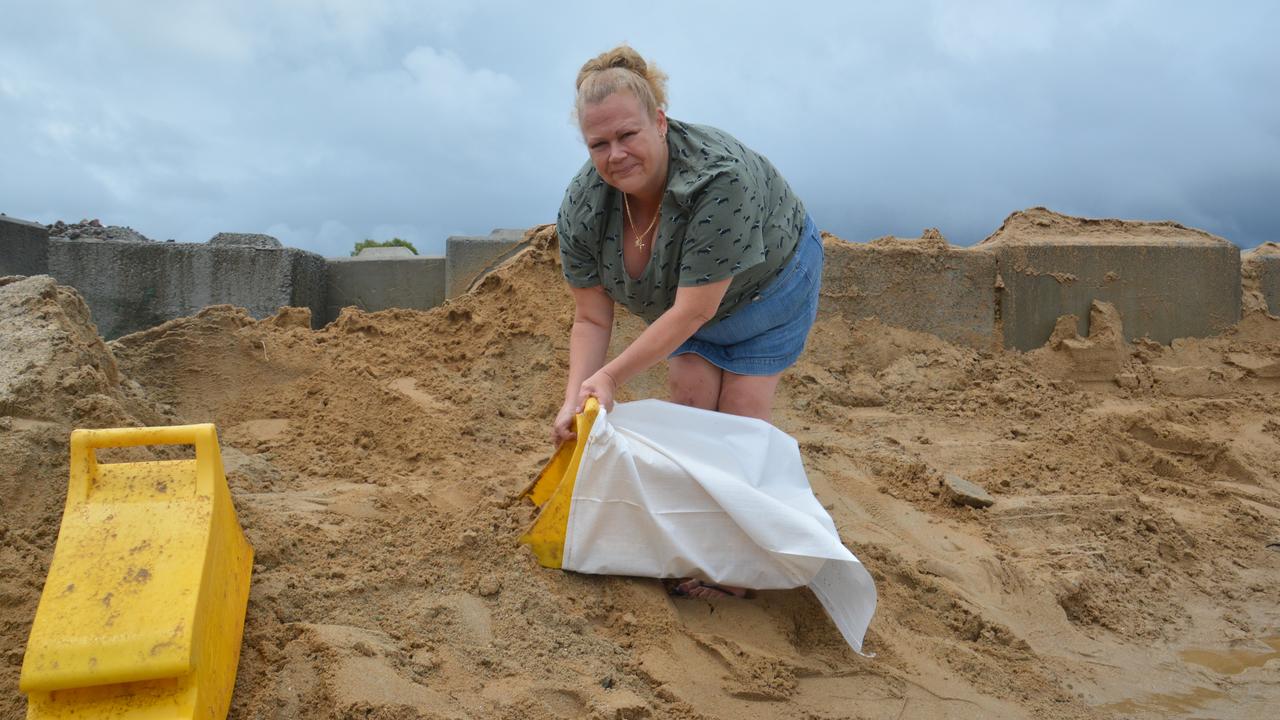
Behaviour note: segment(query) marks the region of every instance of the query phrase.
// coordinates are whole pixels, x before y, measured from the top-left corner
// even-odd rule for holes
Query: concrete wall
[[[369,312],[391,308],[427,309],[443,303],[445,298],[445,258],[408,256],[365,251],[355,258],[328,258],[326,273],[326,306],[322,316],[325,323],[335,320],[343,307],[353,306]]]
[[[980,349],[991,349],[997,342],[994,310],[996,265],[995,258],[988,254],[946,245],[943,241],[921,240],[894,240],[862,244],[830,239],[825,242],[825,263],[821,302],[824,310],[838,312],[849,320],[874,317],[887,324],[912,330],[931,333],[952,342]]]
[[[274,313],[282,306],[310,307],[315,324],[324,313],[325,261],[321,256],[297,249],[259,249],[251,247],[169,243],[133,243],[54,239],[49,242],[49,273],[60,283],[74,286],[87,300],[101,336],[110,339],[191,314],[211,304],[232,304],[246,308],[253,317],[262,318]]]
[[[49,239],[47,229],[42,225],[0,215],[0,276],[13,275],[39,275],[48,273],[48,251]]]
[[[1221,239],[1169,223],[1149,224],[1071,219],[1038,209],[1013,215],[997,233],[976,248],[953,248],[939,238],[916,240],[885,239],[864,244],[828,239],[822,303],[826,309],[853,319],[869,317],[982,350],[1002,346],[1026,350],[1043,345],[1060,315],[1076,314],[1083,335],[1093,300],[1111,302],[1121,313],[1127,340],[1145,336],[1161,342],[1220,333],[1241,318],[1242,259],[1238,248]],[[428,309],[464,292],[473,281],[524,245],[522,231],[497,231],[486,237],[449,237],[446,257],[416,257],[399,248],[368,249],[358,258],[325,258],[297,249],[224,245],[49,239],[43,226],[0,216],[0,274],[47,274],[78,289],[89,303],[102,336],[112,338],[193,313],[210,304],[234,304],[261,318],[284,306],[310,307],[315,327],[334,320],[345,305],[372,311],[390,308]],[[1265,247],[1247,254],[1247,280],[1280,315],[1280,248]]]
[[[489,236],[452,236],[446,239],[445,272],[445,297],[452,298],[465,293],[475,279],[500,264],[522,247],[525,231],[513,229],[494,229]]]
[[[1112,244],[1076,243],[1066,240],[1030,245],[996,245],[982,249],[996,256],[1001,288],[997,298],[1004,346],[1026,351],[1041,346],[1051,334],[1058,316],[1076,314],[1081,335],[1088,334],[1087,321],[1091,304],[1095,299],[1111,303],[1120,311],[1126,340],[1148,337],[1165,344],[1178,337],[1203,337],[1218,334],[1240,320],[1241,312],[1240,250],[1230,243],[1188,240],[1142,244],[1134,242]]]

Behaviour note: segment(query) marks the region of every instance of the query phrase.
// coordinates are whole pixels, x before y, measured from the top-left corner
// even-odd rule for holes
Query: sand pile
[[[1171,221],[1154,222],[1076,217],[1055,212],[1044,207],[1036,207],[1012,213],[994,233],[978,244],[985,245],[998,243],[1009,244],[1034,244],[1045,241],[1059,243],[1072,241],[1082,244],[1113,244],[1198,242],[1227,243],[1226,239]]]
[[[1269,272],[1274,277],[1275,273],[1280,272],[1280,243],[1266,242],[1242,254],[1242,264],[1241,262],[1243,306],[1246,313],[1259,313],[1266,314],[1270,306],[1280,305],[1280,298],[1270,298],[1270,304],[1263,289],[1262,280]]]
[[[123,376],[109,347],[98,337],[85,302],[73,289],[57,286],[49,276],[0,278],[0,415],[0,610],[0,649],[0,685],[15,691],[0,694],[0,717],[23,717],[20,698],[15,693],[24,646],[58,530],[67,483],[67,439],[73,427],[113,427],[177,423],[177,415],[147,399],[141,386]],[[165,455],[138,449],[113,455],[117,460],[127,458],[146,459]]]
[[[186,422],[218,423],[237,509],[258,555],[232,718],[865,718],[1194,716],[1255,717],[1279,697],[1268,677],[1280,655],[1280,553],[1266,545],[1280,539],[1280,322],[1255,315],[1226,336],[1164,345],[1120,342],[1121,317],[1101,306],[1086,338],[1063,322],[1052,341],[1036,353],[983,353],[870,320],[847,322],[830,296],[804,357],[782,380],[775,422],[799,440],[813,486],[849,545],[877,578],[882,600],[866,644],[876,659],[854,656],[808,591],[763,592],[752,601],[673,601],[657,580],[573,575],[540,568],[515,540],[534,512],[515,497],[551,454],[547,433],[565,378],[571,301],[560,279],[553,231],[531,230],[528,247],[467,294],[433,311],[347,312],[324,330],[312,331],[297,310],[258,322],[236,308],[215,307],[89,352],[85,317],[72,314],[74,293],[27,290],[0,298],[0,316],[23,303],[75,320],[80,339],[44,360],[28,361],[45,376],[101,373],[100,395],[120,387],[117,404],[141,422],[129,399]],[[0,475],[29,494],[22,509],[0,509],[5,646],[21,648],[56,531],[66,473],[65,434],[80,396],[72,389],[21,418],[48,428],[7,434]],[[996,498],[986,510],[956,506],[940,486],[948,473],[979,483]],[[664,395],[662,371],[633,381],[622,399]],[[14,649],[0,662],[0,681],[13,687],[22,655]],[[619,318],[618,346],[640,330],[635,320]],[[0,699],[0,716],[20,715],[19,699]]]

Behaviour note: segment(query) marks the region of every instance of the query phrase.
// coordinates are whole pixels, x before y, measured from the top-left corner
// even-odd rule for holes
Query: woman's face
[[[667,129],[665,114],[659,108],[656,120],[649,117],[640,101],[630,91],[619,91],[611,94],[599,103],[586,105],[580,114],[580,126],[594,166],[606,183],[629,194],[642,196],[660,194],[665,186],[668,161],[668,152],[665,136]]]

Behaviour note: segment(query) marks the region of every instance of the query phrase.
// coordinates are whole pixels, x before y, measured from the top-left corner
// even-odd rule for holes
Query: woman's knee
[[[670,401],[677,404],[711,410],[717,409],[717,403],[718,393],[716,388],[708,387],[705,383],[701,384],[687,379],[681,380],[668,378],[668,392]]]
[[[733,393],[726,394],[722,393],[718,401],[718,410],[724,413],[770,421],[772,412],[772,397],[763,397]]]
[[[777,384],[778,376],[746,378],[740,375],[723,384],[717,402],[719,412],[770,421]]]
[[[667,383],[669,399],[674,403],[704,409],[716,410],[720,390],[720,369],[695,355],[682,355],[671,358],[668,368]]]

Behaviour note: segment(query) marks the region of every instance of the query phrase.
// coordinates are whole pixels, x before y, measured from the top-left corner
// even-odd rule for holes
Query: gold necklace
[[[644,232],[639,234],[635,240],[635,246],[642,251],[645,247],[644,239],[654,228],[660,215],[660,206],[655,212],[651,222]],[[626,193],[624,191],[624,209],[626,210],[627,218],[631,225],[634,232],[636,225],[630,211]]]

